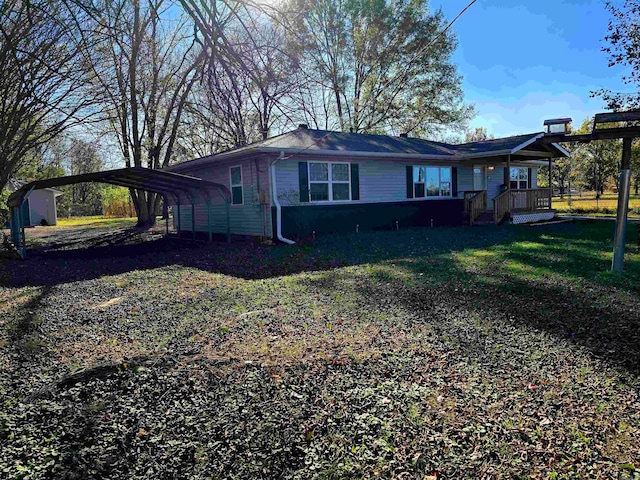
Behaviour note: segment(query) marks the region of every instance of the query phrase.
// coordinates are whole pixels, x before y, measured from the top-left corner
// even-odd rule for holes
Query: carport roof
[[[189,199],[200,198],[210,198],[212,188],[218,190],[223,197],[230,198],[230,193],[227,187],[223,185],[192,176],[160,170],[156,170],[140,167],[131,167],[119,169],[33,181],[22,186],[10,195],[7,204],[11,207],[15,207],[21,204],[26,195],[32,190],[57,187],[65,185],[88,182],[105,183],[157,193],[179,201],[181,196]]]

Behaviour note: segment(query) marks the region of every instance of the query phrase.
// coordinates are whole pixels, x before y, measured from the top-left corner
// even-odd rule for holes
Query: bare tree
[[[495,137],[487,131],[486,127],[477,127],[472,130],[465,132],[464,143],[469,143],[482,141],[494,139]]]
[[[213,4],[196,0],[183,0],[182,4],[201,31],[207,51],[207,64],[200,88],[196,91],[187,117],[188,131],[194,134],[192,138],[185,138],[188,150],[196,151],[200,149],[195,143],[209,138],[212,153],[218,149],[241,146],[256,140],[267,138],[275,124],[291,124],[291,102],[286,101],[295,85],[294,74],[297,67],[295,57],[286,51],[284,31],[262,14],[261,10],[241,2],[217,2]]]
[[[204,54],[191,23],[184,18],[170,18],[170,3],[163,0],[136,1],[120,0],[107,0],[95,6],[101,13],[99,18],[94,24],[92,35],[100,40],[101,47],[93,55],[93,64],[97,86],[101,90],[109,115],[109,123],[118,140],[127,167],[135,166],[156,169],[164,168],[170,164],[181,123],[181,119],[191,91],[197,80],[203,64]],[[161,198],[156,194],[132,189],[131,194],[138,218],[138,226],[153,225]]]
[[[408,132],[431,133],[447,127],[464,125],[473,111],[462,103],[461,79],[450,59],[456,45],[455,37],[446,31],[442,12],[431,13],[425,0],[391,0],[375,2],[353,2],[346,0],[291,0],[288,10],[280,16],[292,35],[292,42],[307,58],[306,64],[314,68],[308,74],[313,75],[319,87],[331,93],[330,104],[325,107],[328,115],[335,115],[341,130],[359,132]],[[315,104],[330,99],[326,96]]]
[[[88,71],[85,43],[81,41],[75,22],[85,13],[74,4],[41,0],[4,0],[0,6],[0,190],[7,184],[9,177],[28,161],[29,153],[39,148],[68,128],[90,120],[97,110],[88,108],[96,102],[86,89]]]

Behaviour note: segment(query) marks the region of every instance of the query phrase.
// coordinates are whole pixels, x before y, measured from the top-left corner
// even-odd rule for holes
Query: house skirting
[[[281,206],[282,224],[282,235],[287,238],[302,238],[311,236],[313,232],[322,233],[355,232],[357,227],[358,231],[377,229],[391,229],[418,226],[456,226],[463,225],[464,220],[463,211],[465,202],[461,199],[434,200],[380,203],[363,203],[327,205]],[[272,206],[272,214],[274,231],[272,236],[276,237],[276,209]]]
[[[555,210],[542,210],[544,211],[524,212],[516,212],[512,213],[512,223],[517,224],[532,223],[542,221],[550,220],[554,218],[555,214]]]

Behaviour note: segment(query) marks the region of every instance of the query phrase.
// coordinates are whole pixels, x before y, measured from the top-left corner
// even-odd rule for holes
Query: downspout
[[[275,160],[269,165],[271,180],[271,188],[273,201],[276,208],[276,232],[278,240],[285,243],[294,246],[295,242],[282,236],[281,219],[281,206],[278,199],[276,181],[275,170],[275,166],[277,161],[284,158],[284,151],[281,151],[279,157]]]

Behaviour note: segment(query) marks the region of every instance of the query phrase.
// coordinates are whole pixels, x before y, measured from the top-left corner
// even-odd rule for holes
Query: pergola
[[[192,176],[159,170],[155,170],[139,167],[127,168],[40,180],[30,182],[11,194],[7,203],[10,209],[10,223],[12,240],[22,258],[26,257],[24,222],[22,215],[22,206],[33,190],[87,182],[104,183],[151,192],[161,195],[167,205],[191,205],[192,211],[192,231],[195,239],[195,204],[207,204],[208,228],[209,241],[212,237],[212,230],[211,207],[216,196],[220,196],[226,205],[226,229],[227,241],[230,241],[230,207],[231,195],[229,189],[223,185]],[[177,216],[178,230],[181,230],[180,215]]]
[[[600,113],[595,115],[592,133],[572,135],[568,135],[571,118],[545,121],[549,132],[539,141],[543,144],[564,143],[587,143],[600,140],[623,139],[623,148],[620,175],[616,224],[612,265],[612,271],[622,272],[624,267],[624,254],[626,238],[626,231],[631,181],[631,148],[633,140],[640,137],[640,110]],[[604,127],[603,124],[615,124],[615,127]],[[560,125],[564,128],[552,128]],[[619,125],[626,122],[626,126]]]

